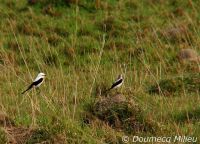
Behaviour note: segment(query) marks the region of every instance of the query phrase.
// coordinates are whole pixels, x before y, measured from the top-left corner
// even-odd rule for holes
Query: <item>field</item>
[[[87,143],[91,144],[100,143],[124,143],[122,137],[127,135],[130,139],[134,136],[147,137],[166,137],[185,136],[197,138],[196,143],[200,143],[200,68],[199,61],[187,61],[181,62],[177,55],[181,49],[189,48],[199,52],[200,42],[200,15],[198,11],[200,2],[196,0],[187,0],[183,1],[175,0],[145,0],[141,1],[135,0],[99,0],[93,1],[87,0],[76,3],[72,0],[66,4],[60,0],[42,0],[34,4],[28,4],[26,0],[0,0],[0,127],[0,143],[5,143],[9,141],[19,143]],[[21,94],[35,78],[39,72],[45,72],[46,78],[39,90],[33,89],[23,95]],[[105,95],[104,91],[109,88],[120,73],[124,76],[124,82],[121,88],[112,90]],[[116,95],[120,95],[120,101],[113,110],[113,99]]]

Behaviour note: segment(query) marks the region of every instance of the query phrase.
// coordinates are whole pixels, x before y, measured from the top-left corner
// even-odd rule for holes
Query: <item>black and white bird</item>
[[[124,80],[122,76],[122,74],[120,74],[116,80],[108,90],[105,91],[110,91],[110,90],[118,88],[122,85]]]
[[[39,73],[35,79],[29,87],[24,91],[21,93],[23,94],[27,91],[34,87],[37,88],[42,84],[46,75],[43,73]]]

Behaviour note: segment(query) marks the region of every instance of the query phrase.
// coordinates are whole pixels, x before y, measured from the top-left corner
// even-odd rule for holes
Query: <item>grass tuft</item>
[[[173,95],[174,93],[186,91],[195,93],[200,91],[200,83],[199,78],[200,80],[200,75],[198,74],[191,74],[186,76],[180,77],[182,76],[175,77],[173,78],[160,80],[158,84],[154,85],[151,86],[149,90],[150,93],[155,93],[159,94],[162,93],[166,95]]]
[[[197,109],[185,110],[180,112],[173,115],[174,120],[179,123],[183,123],[182,124],[186,122],[196,122],[200,120],[200,110],[198,107]]]

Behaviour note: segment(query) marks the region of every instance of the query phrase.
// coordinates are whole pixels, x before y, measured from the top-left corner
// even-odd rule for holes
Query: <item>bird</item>
[[[35,79],[29,87],[24,91],[21,93],[23,94],[29,90],[34,87],[37,88],[42,84],[46,75],[47,74],[45,74],[41,72],[42,73],[39,73]]]
[[[124,80],[122,76],[122,74],[120,74],[116,80],[109,89],[106,90],[106,92],[111,90],[114,89],[118,88],[122,85]]]

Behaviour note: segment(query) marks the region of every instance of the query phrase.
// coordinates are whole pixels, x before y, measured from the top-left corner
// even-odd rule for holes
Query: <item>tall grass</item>
[[[122,1],[109,0],[108,2],[101,1],[97,1],[96,8],[94,3],[86,2],[79,2],[86,7],[90,8],[95,12],[89,12],[80,6],[72,4],[70,7],[59,5],[50,5],[54,13],[60,13],[53,15],[43,12],[47,5],[39,4],[28,6],[25,1],[18,1],[10,0],[5,2],[1,0],[0,11],[0,70],[0,111],[7,113],[14,120],[18,126],[24,126],[34,128],[43,129],[49,132],[48,137],[60,139],[66,143],[121,143],[121,138],[126,132],[114,129],[106,123],[98,119],[93,120],[93,124],[87,125],[82,120],[82,116],[86,109],[86,105],[91,103],[97,97],[95,89],[102,86],[109,87],[112,83],[118,74],[122,73],[125,77],[125,82],[120,92],[134,100],[144,111],[146,117],[158,126],[155,133],[149,133],[141,130],[137,135],[148,135],[159,136],[180,135],[199,136],[200,130],[198,126],[199,91],[188,92],[186,89],[168,97],[160,90],[161,93],[153,95],[148,93],[149,87],[154,84],[159,85],[160,80],[172,77],[189,75],[195,72],[199,68],[199,64],[195,64],[183,65],[176,60],[176,54],[181,48],[189,47],[198,51],[199,41],[198,15],[196,5],[198,2],[161,1],[132,1],[128,0]],[[32,81],[39,71],[47,74],[45,81],[41,86],[39,92],[34,89],[21,96],[21,93]],[[187,29],[183,32],[179,35],[174,35],[169,32],[172,28],[179,28],[183,25]],[[186,4],[191,3],[189,7]],[[175,11],[179,8],[180,11]]]

